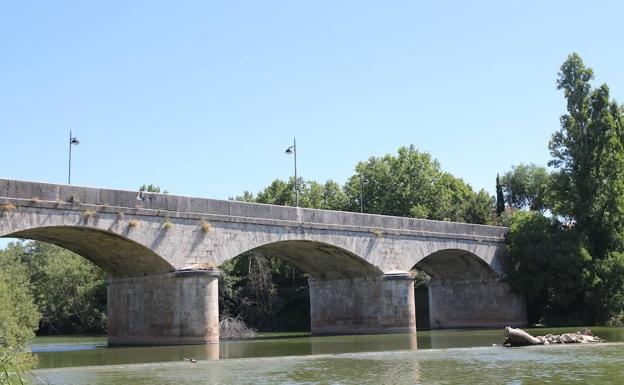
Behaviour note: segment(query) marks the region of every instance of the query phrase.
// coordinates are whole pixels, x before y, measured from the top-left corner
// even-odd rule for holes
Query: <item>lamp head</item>
[[[74,138],[71,138],[70,144],[75,145],[81,144],[80,143],[80,142],[76,137],[72,137]]]

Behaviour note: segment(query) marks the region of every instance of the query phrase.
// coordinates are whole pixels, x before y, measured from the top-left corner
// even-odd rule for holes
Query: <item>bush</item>
[[[557,323],[564,323],[567,316],[571,321],[586,313],[585,293],[588,288],[591,275],[592,259],[586,249],[582,247],[574,230],[565,227],[555,219],[548,218],[537,212],[515,212],[508,236],[508,253],[504,262],[505,274],[513,291],[526,294],[529,323],[535,323],[550,319]],[[593,322],[591,315],[585,321]]]
[[[248,327],[240,317],[232,317],[228,315],[222,315],[220,321],[220,339],[231,339],[250,338],[255,337],[256,334],[254,329]]]
[[[16,260],[0,253],[0,384],[21,383],[24,371],[34,367],[35,359],[28,353],[23,352],[23,348],[32,340],[39,321],[40,315],[33,301],[27,274],[23,268]]]

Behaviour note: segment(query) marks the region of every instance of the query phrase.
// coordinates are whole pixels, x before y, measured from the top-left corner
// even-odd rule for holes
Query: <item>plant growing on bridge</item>
[[[134,227],[132,228],[139,227],[140,223],[140,221],[136,219],[133,219],[128,222],[129,227]]]
[[[40,198],[35,196],[36,197],[32,197],[30,200],[32,204],[37,204],[40,200]]]
[[[379,229],[372,229],[371,232],[375,237],[379,237],[378,238],[383,236],[383,232]]]
[[[174,224],[173,224],[168,216],[166,216],[163,223],[162,228],[166,231],[172,228],[173,228]]]
[[[90,218],[92,218],[96,216],[97,212],[93,210],[85,210],[82,212],[82,216],[87,219]]]
[[[205,233],[207,233],[211,231],[212,229],[211,223],[204,219],[202,219],[201,222],[202,231]]]
[[[4,205],[0,205],[0,211],[6,212],[10,212],[16,209],[16,206],[12,204],[2,204]]]

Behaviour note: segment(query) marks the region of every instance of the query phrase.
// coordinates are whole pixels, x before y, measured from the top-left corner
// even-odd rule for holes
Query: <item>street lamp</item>
[[[364,179],[363,175],[360,173],[359,172],[360,186],[360,209],[362,214],[364,212],[363,193],[364,188],[364,184],[368,184],[368,180]]]
[[[296,207],[298,207],[299,203],[298,183],[297,174],[297,157],[296,142],[296,138],[293,138],[293,145],[289,147],[285,150],[285,153],[289,155],[292,154],[294,155],[294,168],[295,182],[294,186],[295,190],[295,199]]]
[[[71,161],[72,149],[72,145],[77,145],[80,143],[77,137],[73,137],[72,135],[72,131],[70,129],[69,144],[69,158],[68,177],[68,185],[72,184],[71,183]]]

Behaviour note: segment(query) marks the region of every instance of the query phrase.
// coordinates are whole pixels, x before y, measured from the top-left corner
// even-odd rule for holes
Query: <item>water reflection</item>
[[[610,344],[554,346],[539,346],[523,348],[486,347],[445,349],[413,350],[386,352],[341,354],[337,355],[295,356],[276,358],[235,359],[215,361],[202,361],[196,364],[180,362],[38,370],[36,374],[49,384],[99,385],[144,384],[268,384],[391,384],[396,385],[421,383],[426,384],[533,384],[541,383],[558,384],[581,383],[624,384],[624,343]]]
[[[504,335],[501,330],[449,330],[445,331],[421,331],[417,333],[345,336],[314,336],[302,335],[266,336],[251,340],[226,341],[219,344],[201,345],[131,347],[105,347],[106,338],[90,339],[71,337],[45,338],[37,340],[31,349],[38,355],[40,368],[49,368],[75,366],[106,365],[183,361],[184,358],[194,358],[199,361],[239,358],[336,354],[359,352],[374,352],[403,350],[442,349],[464,347],[487,346],[501,344]],[[624,341],[624,328],[594,328],[594,333],[608,341]],[[548,329],[528,330],[534,334],[557,334],[574,330],[569,328],[562,329]]]

